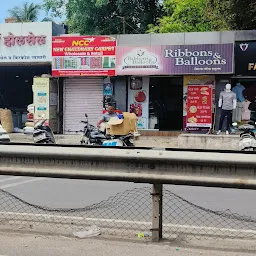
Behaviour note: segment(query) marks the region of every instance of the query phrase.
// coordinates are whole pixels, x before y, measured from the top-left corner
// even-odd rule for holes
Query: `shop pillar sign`
[[[44,119],[49,120],[49,112],[50,98],[49,94],[50,94],[49,90],[50,86],[50,79],[48,78],[44,78],[38,77],[40,78],[34,78],[33,83],[33,99],[35,108],[35,112],[34,117],[35,121]]]
[[[212,85],[189,85],[187,89],[188,90],[187,103],[187,130],[198,130],[208,128],[209,130],[212,126]]]
[[[236,43],[235,52],[235,60],[236,66],[235,71],[236,69],[236,75],[256,76],[256,41],[250,42],[242,42],[242,41]]]
[[[77,76],[115,76],[116,60],[116,39],[112,37],[108,36],[78,36],[74,37],[53,37],[52,48],[53,63],[52,70],[52,76],[60,77]]]
[[[52,32],[52,24],[47,22],[43,23],[16,23],[0,24],[0,63],[16,63],[47,62],[51,62],[51,54]]]

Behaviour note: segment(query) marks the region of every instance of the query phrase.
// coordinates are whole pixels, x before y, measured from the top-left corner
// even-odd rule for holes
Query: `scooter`
[[[92,125],[88,123],[88,116],[89,115],[85,114],[85,115],[86,120],[80,122],[86,125],[85,126],[83,132],[82,130],[83,134],[81,141],[81,145],[94,145],[98,146],[119,147],[125,146],[129,147],[133,147],[134,145],[133,141],[134,135],[130,133],[124,136],[116,136],[106,135],[105,132],[100,131],[99,129]]]
[[[51,129],[48,125],[45,125],[46,120],[44,119],[37,122],[34,127],[33,138],[35,144],[56,144],[55,140],[54,135]]]
[[[238,127],[238,131],[239,130],[243,132],[240,134],[239,146],[239,149],[243,151],[256,151],[256,137],[254,132],[256,124],[256,122],[250,122],[247,124],[245,124]],[[235,122],[233,125],[234,127],[238,125]]]

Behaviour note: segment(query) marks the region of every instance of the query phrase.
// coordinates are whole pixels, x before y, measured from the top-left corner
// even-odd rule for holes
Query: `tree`
[[[89,34],[118,34],[123,33],[123,24],[125,25],[126,33],[145,33],[147,29],[148,24],[156,24],[158,18],[161,12],[161,5],[159,0],[85,0],[44,0],[44,6],[47,11],[52,13],[52,16],[63,17],[63,10],[68,22],[69,27],[72,33]]]
[[[240,30],[252,30],[256,28],[256,4],[255,0],[209,0],[210,5],[213,11],[213,15],[217,18],[221,17],[221,19],[226,20],[226,21],[228,25],[231,29]]]
[[[37,4],[25,2],[24,5],[20,6],[17,6],[13,8],[8,11],[11,16],[17,19],[18,22],[33,22],[37,21],[39,16],[39,12],[41,8],[41,6]]]
[[[215,16],[213,16],[212,11],[208,3],[208,0],[165,0],[163,5],[164,9],[165,15],[158,20],[158,26],[149,25],[149,32],[163,33],[174,32],[195,32],[217,30],[222,30],[228,28],[227,24],[221,19],[215,19]]]

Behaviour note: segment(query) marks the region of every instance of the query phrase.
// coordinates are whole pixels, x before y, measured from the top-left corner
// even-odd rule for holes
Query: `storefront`
[[[128,109],[132,110],[135,109],[138,116],[138,129],[144,129],[166,131],[179,131],[183,130],[192,131],[210,130],[214,121],[214,113],[216,100],[215,96],[216,78],[220,74],[230,74],[230,78],[233,71],[233,58],[234,48],[233,44],[210,44],[208,45],[189,45],[138,47],[117,47],[117,76],[128,76]]]
[[[46,22],[44,23],[16,23],[0,24],[1,37],[0,44],[0,80],[0,108],[6,108],[12,110],[14,127],[23,128],[26,121],[26,114],[27,106],[33,103],[33,89],[32,91],[33,79],[36,76],[40,76],[43,74],[51,74],[51,55],[52,33],[52,22]]]
[[[232,90],[236,93],[237,97],[237,108],[233,114],[233,121],[240,123],[245,123],[251,120],[255,122],[256,120],[256,41],[242,41],[236,42],[235,49],[235,65],[236,63],[235,71],[235,75],[232,79]]]
[[[53,77],[62,77],[63,84],[61,84],[63,92],[63,133],[75,133],[83,129],[83,125],[80,121],[85,119],[85,113],[88,115],[90,124],[96,125],[97,122],[102,114],[104,107],[109,103],[114,103],[114,92],[113,83],[110,78],[111,76],[115,76],[115,58],[116,42],[115,38],[100,36],[83,36],[79,37],[54,37],[52,49],[53,62],[52,73]]]

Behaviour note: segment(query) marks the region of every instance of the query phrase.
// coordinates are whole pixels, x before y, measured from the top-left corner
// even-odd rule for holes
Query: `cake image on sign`
[[[188,118],[188,123],[197,123],[198,119],[197,118],[193,116],[194,117]]]
[[[195,106],[191,106],[190,109],[190,113],[194,113],[193,114],[197,112],[197,107]]]
[[[136,92],[134,97],[135,97],[136,102],[142,103],[145,102],[146,98],[146,93],[143,91],[140,91]]]
[[[209,95],[209,91],[208,93],[209,88],[207,87],[202,87],[200,90],[201,94],[204,95]]]
[[[122,65],[122,69],[159,69],[158,57],[152,53],[151,53],[146,50],[142,49],[138,49],[136,50],[131,52],[124,56]]]

